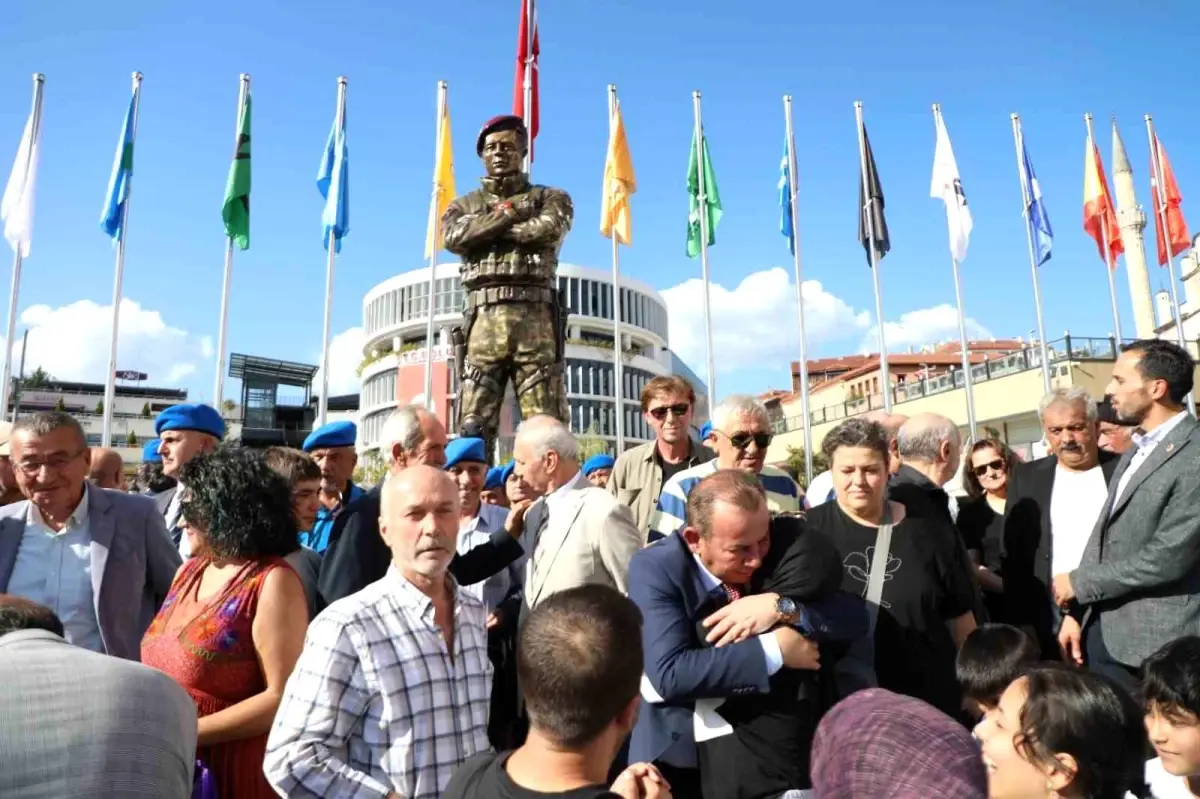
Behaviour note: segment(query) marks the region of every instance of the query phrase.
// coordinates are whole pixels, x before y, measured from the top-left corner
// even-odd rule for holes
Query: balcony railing
[[[1079,338],[1067,334],[1064,338],[1047,343],[1050,365],[1073,361],[1114,362],[1120,351],[1115,338]],[[971,366],[972,385],[976,385],[995,379],[1041,368],[1042,355],[1040,346],[1031,345],[1015,352],[996,356],[986,355],[984,362]],[[904,381],[892,387],[892,404],[896,405],[907,401],[964,388],[964,370],[952,368],[949,372],[930,378]],[[816,425],[839,421],[875,410],[884,409],[883,393],[874,393],[813,409],[810,414],[812,424]],[[802,429],[803,416],[795,416],[774,418],[773,426],[777,434]]]

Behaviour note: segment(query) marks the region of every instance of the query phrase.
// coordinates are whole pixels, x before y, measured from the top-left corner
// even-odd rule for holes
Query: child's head
[[[1190,776],[1200,774],[1200,637],[1186,636],[1166,644],[1143,663],[1143,690],[1146,726],[1149,737],[1167,772],[1175,775]]]
[[[997,705],[1005,689],[1022,674],[1024,668],[1038,660],[1036,647],[1027,635],[1018,628],[1003,624],[983,624],[967,637],[958,653],[956,661],[956,677],[966,697],[975,704],[980,715]]]

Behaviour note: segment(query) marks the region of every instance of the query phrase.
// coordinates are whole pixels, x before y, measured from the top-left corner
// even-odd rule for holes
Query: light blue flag
[[[778,184],[780,209],[781,214],[780,229],[782,234],[788,241],[789,250],[790,254],[795,255],[795,247],[793,217],[793,210],[791,192],[790,169],[787,143],[785,139],[784,151],[780,166],[781,172]]]
[[[341,241],[350,231],[349,199],[349,160],[346,133],[345,114],[343,110],[341,126],[335,121],[322,156],[317,177],[317,186],[325,201],[322,217],[324,247],[328,250],[332,236],[336,253],[340,253]]]
[[[1040,188],[1026,147],[1022,136],[1022,179],[1027,189],[1029,204],[1026,210],[1033,235],[1037,260],[1039,266],[1051,258],[1053,235],[1051,224],[1043,200]]]
[[[105,203],[100,222],[102,230],[116,243],[123,239],[124,216],[133,172],[134,148],[134,120],[135,98],[131,98],[116,152]]]

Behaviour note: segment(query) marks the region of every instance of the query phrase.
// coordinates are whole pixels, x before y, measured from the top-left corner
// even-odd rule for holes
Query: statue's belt
[[[525,302],[553,304],[557,301],[556,293],[550,289],[542,287],[515,285],[508,285],[477,289],[467,293],[467,303],[469,307],[477,307],[504,303]]]

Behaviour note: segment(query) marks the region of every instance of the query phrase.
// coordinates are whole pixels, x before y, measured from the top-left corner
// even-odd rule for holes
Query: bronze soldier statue
[[[458,376],[458,428],[460,435],[483,437],[490,447],[496,438],[505,387],[511,379],[523,419],[547,413],[567,423],[568,415],[563,372],[568,307],[557,290],[556,275],[559,251],[573,220],[573,204],[568,194],[560,189],[532,184],[521,168],[529,145],[525,123],[517,116],[499,116],[488,121],[479,132],[476,149],[487,171],[480,188],[451,201],[441,221],[446,249],[462,258],[461,280],[465,295],[464,325],[451,333]]]

